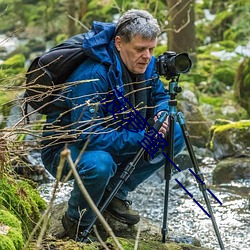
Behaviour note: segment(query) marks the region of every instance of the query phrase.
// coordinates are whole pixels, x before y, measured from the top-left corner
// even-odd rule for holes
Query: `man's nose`
[[[151,58],[151,54],[149,50],[145,50],[142,56],[144,59],[150,59]]]

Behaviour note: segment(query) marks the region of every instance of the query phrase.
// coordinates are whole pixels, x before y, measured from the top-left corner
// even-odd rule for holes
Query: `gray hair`
[[[157,20],[148,12],[144,10],[137,10],[133,9],[126,12],[120,17],[116,26],[116,36],[120,36],[126,43],[130,42],[135,35],[139,35],[143,38],[148,40],[152,40],[156,38],[160,33],[160,29]]]

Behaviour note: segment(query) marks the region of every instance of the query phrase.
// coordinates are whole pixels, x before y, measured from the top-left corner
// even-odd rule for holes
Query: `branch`
[[[77,183],[80,190],[84,196],[90,207],[95,213],[105,229],[113,239],[115,243],[119,250],[123,250],[123,248],[120,244],[113,232],[111,228],[106,221],[96,206],[85,187],[75,167],[75,165],[71,157],[71,154],[69,149],[64,149],[61,153],[61,158],[63,158],[67,159],[69,165],[73,173],[74,178]]]

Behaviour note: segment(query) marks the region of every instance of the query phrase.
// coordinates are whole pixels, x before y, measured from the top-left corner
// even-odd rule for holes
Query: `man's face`
[[[126,43],[122,41],[121,37],[117,36],[115,38],[115,45],[120,54],[122,60],[130,72],[134,73],[135,74],[142,74],[145,72],[153,54],[154,48],[155,48],[157,43],[157,39],[152,40],[148,40],[144,39],[139,35],[136,35],[130,42]]]

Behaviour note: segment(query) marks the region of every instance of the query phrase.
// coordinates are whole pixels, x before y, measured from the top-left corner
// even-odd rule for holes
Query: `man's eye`
[[[139,52],[143,52],[145,50],[142,48],[137,48],[136,51]]]

